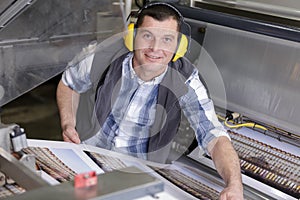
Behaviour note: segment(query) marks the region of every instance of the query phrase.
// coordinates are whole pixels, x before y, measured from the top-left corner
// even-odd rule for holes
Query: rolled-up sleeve
[[[186,83],[188,87],[188,91],[186,95],[185,95],[180,99],[180,103],[183,111],[191,126],[195,132],[198,143],[203,149],[209,156],[208,145],[213,139],[221,136],[225,136],[230,138],[223,126],[218,120],[215,111],[213,101],[208,97],[207,92],[205,87],[200,80],[198,75],[198,71],[196,69]]]
[[[67,86],[79,93],[82,93],[88,90],[92,85],[90,77],[90,75],[94,54],[90,54],[92,55],[87,56],[83,59],[77,62],[71,61],[62,75],[62,82]]]

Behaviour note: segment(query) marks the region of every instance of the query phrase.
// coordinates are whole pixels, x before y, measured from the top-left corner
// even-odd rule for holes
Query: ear
[[[134,27],[135,27],[134,23],[130,23],[128,26],[127,30],[127,34],[124,37],[124,43],[126,47],[127,47],[129,51],[133,51],[134,37]]]
[[[186,36],[187,35],[181,34],[181,38],[179,42],[177,50],[172,60],[174,62],[178,59],[184,56],[187,51],[188,45],[188,40]]]

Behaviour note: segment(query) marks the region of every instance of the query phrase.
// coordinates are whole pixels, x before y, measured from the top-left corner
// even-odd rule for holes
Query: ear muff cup
[[[174,62],[178,59],[184,56],[187,51],[189,42],[186,35],[182,34],[181,33],[181,38],[180,38],[176,52],[174,55],[173,59],[171,60]]]
[[[134,30],[135,32],[134,27],[135,27],[134,23],[130,23],[128,26],[126,35],[124,37],[124,43],[127,48],[129,51],[133,51],[134,41],[134,33],[135,35]]]

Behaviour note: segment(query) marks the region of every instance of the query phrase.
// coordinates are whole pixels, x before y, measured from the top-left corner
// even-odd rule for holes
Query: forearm
[[[68,126],[73,127],[75,128],[76,124],[76,114],[78,106],[79,98],[79,94],[68,87],[61,81],[60,81],[57,88],[57,103],[59,111],[60,118],[61,124],[62,129],[64,129]]]
[[[227,137],[221,136],[223,137],[216,138],[216,139],[211,150],[211,156],[214,162],[216,168],[218,172],[223,179],[227,187],[233,186],[238,187],[242,187],[241,175],[239,158],[230,141]]]

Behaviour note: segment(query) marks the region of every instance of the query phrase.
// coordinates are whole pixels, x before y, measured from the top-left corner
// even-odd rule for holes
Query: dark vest
[[[98,132],[101,127],[98,122],[97,117],[96,119],[94,110],[95,102],[95,96],[98,84],[103,74],[107,68],[114,60],[118,58],[122,55],[128,52],[127,48],[124,46],[123,37],[119,36],[120,37],[113,40],[106,40],[97,45],[97,47],[93,61],[90,75],[91,81],[93,85],[89,90],[85,92],[80,94],[80,98],[77,112],[76,121],[76,128],[82,141],[88,139],[93,136]]]
[[[113,104],[111,98],[118,93],[119,88],[113,85],[120,79],[121,75],[122,61],[124,56],[128,51],[123,43],[123,37],[118,40],[114,40],[113,44],[109,43],[106,44],[95,53],[91,71],[91,80],[93,84],[92,88],[84,93],[81,94],[76,119],[76,128],[79,134],[81,140],[85,140],[95,135],[100,129],[111,110]],[[187,88],[185,84],[186,79],[190,76],[193,70],[193,66],[184,57],[171,64],[171,70],[168,70],[159,87],[158,99],[157,104],[159,104],[167,111],[165,112],[161,109],[157,109],[154,123],[150,131],[150,135],[148,147],[148,160],[150,160],[164,163],[168,156],[172,140],[176,134],[181,117],[181,111],[178,98],[187,92]],[[116,72],[111,76],[103,76],[103,74],[108,75],[109,71]],[[117,88],[113,93],[109,90],[112,88]],[[96,109],[99,120],[94,111]],[[98,98],[94,98],[96,93]]]
[[[193,71],[193,67],[190,62],[184,59],[179,59],[178,61],[172,62],[162,81],[159,85],[157,103],[159,105],[156,110],[154,125],[151,126],[149,135],[150,135],[148,146],[148,151],[149,155],[155,152],[159,152],[170,145],[178,130],[181,119],[181,110],[178,99],[185,94],[186,94],[188,89],[185,82]],[[122,70],[122,63],[127,54],[125,54],[112,62],[106,75],[103,79],[100,80],[97,91],[95,107],[96,115],[100,126],[102,126],[110,113],[120,89]],[[153,158],[150,160],[158,160]],[[158,109],[163,108],[165,109]]]

